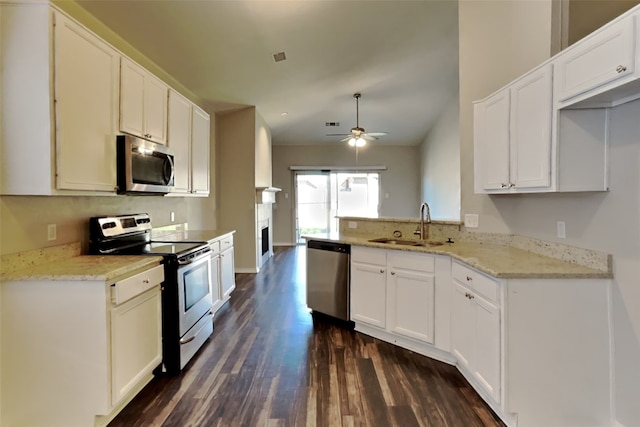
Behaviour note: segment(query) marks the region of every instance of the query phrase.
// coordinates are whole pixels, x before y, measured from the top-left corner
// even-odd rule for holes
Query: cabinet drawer
[[[220,251],[224,251],[229,248],[233,246],[233,236],[229,236],[224,238],[219,241],[220,245]]]
[[[209,246],[211,250],[211,254],[213,255],[217,254],[221,251],[220,246],[221,246],[219,241],[215,241],[215,242],[209,244]]]
[[[456,280],[494,302],[498,302],[498,282],[471,268],[455,262],[452,265],[452,277]]]
[[[373,264],[386,266],[386,251],[382,249],[369,248],[358,246],[351,246],[351,260],[368,264]]]
[[[557,101],[563,101],[624,77],[634,74],[635,70],[635,22],[636,16],[631,15],[586,39],[562,53],[554,62],[555,97]]]
[[[112,285],[112,302],[116,304],[120,304],[130,299],[163,282],[164,278],[164,267],[160,265],[120,281]]]
[[[435,268],[435,259],[434,255],[414,253],[406,251],[389,251],[388,256],[389,264],[391,268],[394,268],[424,272],[434,272]]]

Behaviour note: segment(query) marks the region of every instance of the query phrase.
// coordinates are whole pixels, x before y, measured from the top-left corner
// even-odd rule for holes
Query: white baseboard
[[[274,248],[275,246],[290,247],[294,247],[298,245],[296,243],[288,242],[274,242],[273,244]]]
[[[235,271],[235,273],[252,273],[254,274],[259,272],[259,269],[255,268],[236,268]]]

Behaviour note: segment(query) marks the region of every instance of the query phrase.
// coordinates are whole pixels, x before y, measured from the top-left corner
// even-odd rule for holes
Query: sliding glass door
[[[296,171],[294,177],[296,194],[295,215],[296,222],[295,226],[296,242],[303,243],[302,235],[322,233],[334,233],[338,231],[338,216],[378,217],[379,191],[379,173],[365,172],[330,171]]]

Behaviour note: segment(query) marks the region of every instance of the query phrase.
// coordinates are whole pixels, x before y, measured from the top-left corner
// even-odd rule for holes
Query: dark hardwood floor
[[[258,274],[240,274],[236,275],[237,287],[229,302],[216,317],[214,333],[180,375],[156,377],[108,426],[367,426],[504,426],[458,372],[456,368],[353,331],[320,316],[310,314],[305,302],[305,247],[277,248],[275,255]]]

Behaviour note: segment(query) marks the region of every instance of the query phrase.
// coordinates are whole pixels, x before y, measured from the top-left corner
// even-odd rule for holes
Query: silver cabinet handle
[[[384,269],[379,269],[381,270],[378,272],[383,273],[386,271]]]
[[[392,270],[391,275],[395,275],[395,271],[394,273]]]
[[[466,280],[468,281],[472,281],[472,277],[468,276],[466,276]]]
[[[474,299],[475,298],[473,294],[469,294],[469,299]]]
[[[149,282],[149,279],[144,279],[142,282],[146,284],[150,283]]]
[[[507,184],[503,183],[501,184],[501,188],[506,188],[507,186]]]
[[[618,65],[616,69],[616,72],[619,73],[625,72],[627,69],[627,67],[622,65]]]

